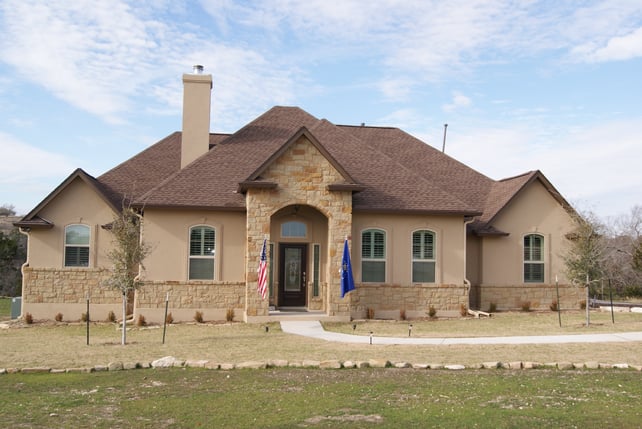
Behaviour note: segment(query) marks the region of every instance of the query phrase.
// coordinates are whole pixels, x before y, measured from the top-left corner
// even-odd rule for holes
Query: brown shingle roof
[[[478,233],[503,234],[492,226],[493,219],[522,189],[534,180],[539,179],[562,205],[569,206],[539,171],[496,182],[397,128],[335,125],[328,121],[318,119],[299,108],[278,106],[269,110],[233,134],[210,134],[210,150],[185,168],[180,169],[181,132],[172,134],[94,180],[83,172],[82,178],[95,184],[95,188],[115,207],[130,201],[137,206],[245,210],[245,198],[240,191],[252,186],[275,186],[260,181],[260,171],[272,162],[277,154],[300,135],[306,135],[344,176],[345,182],[334,184],[339,189],[354,190],[353,205],[355,211],[432,213],[455,214],[477,217],[470,228]],[[25,218],[35,219],[38,208]]]

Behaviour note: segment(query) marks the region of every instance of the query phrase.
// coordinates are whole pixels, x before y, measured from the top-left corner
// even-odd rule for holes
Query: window
[[[320,273],[320,244],[314,244],[313,247],[313,297],[319,297]]]
[[[524,256],[524,282],[544,282],[544,260],[543,253],[544,237],[536,234],[525,235],[523,248]]]
[[[362,232],[361,248],[362,264],[362,282],[385,282],[386,275],[385,274],[386,267],[385,254],[385,232],[381,230],[372,229]]]
[[[281,237],[306,237],[307,229],[306,224],[302,222],[296,221],[290,221],[282,224],[281,229]]]
[[[412,233],[412,282],[417,283],[435,283],[435,234],[427,230],[419,230]]]
[[[207,226],[198,226],[190,228],[189,280],[214,280],[215,247],[215,230]]]
[[[70,225],[65,228],[65,232],[64,267],[89,267],[89,254],[90,228],[85,225]]]

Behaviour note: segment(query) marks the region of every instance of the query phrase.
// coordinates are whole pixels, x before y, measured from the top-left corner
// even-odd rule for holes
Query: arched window
[[[216,242],[215,237],[215,229],[208,226],[195,226],[190,229],[189,264],[189,280],[214,280],[215,253],[215,246]]]
[[[87,225],[76,224],[74,225],[70,225],[65,228],[64,255],[64,267],[89,267],[90,229]]]
[[[302,238],[306,237],[307,233],[307,228],[305,223],[297,221],[290,221],[284,222],[281,226],[281,237],[295,237]]]
[[[524,236],[523,254],[524,256],[524,282],[529,283],[535,283],[544,282],[545,267],[544,260],[544,237],[538,234],[530,234]]]
[[[362,282],[377,282],[381,283],[385,282],[386,276],[386,250],[385,252],[386,242],[385,231],[376,229],[369,229],[362,232],[361,248],[362,266]]]
[[[417,283],[435,283],[435,233],[428,230],[419,230],[412,233],[412,282]]]

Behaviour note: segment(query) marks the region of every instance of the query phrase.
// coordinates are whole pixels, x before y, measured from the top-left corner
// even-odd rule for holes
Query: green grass
[[[642,418],[640,373],[632,371],[479,370],[463,372],[401,369],[328,370],[304,369],[242,370],[226,371],[188,369],[172,369],[83,374],[11,374],[0,377],[0,411],[4,427],[139,428],[227,427],[232,428],[321,428],[476,427],[480,428],[539,427],[638,427]]]
[[[0,297],[0,320],[6,320],[10,319],[11,313],[11,307],[12,299],[10,298],[4,297]]]

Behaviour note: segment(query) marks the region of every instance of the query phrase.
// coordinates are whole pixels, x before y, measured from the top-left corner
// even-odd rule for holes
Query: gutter
[[[30,229],[28,228],[19,227],[18,230],[19,232],[27,237],[26,255],[26,259],[25,263],[21,265],[22,284],[21,287],[22,291],[21,298],[21,310],[19,318],[22,318],[24,312],[25,298],[24,293],[25,295],[25,268],[29,266],[30,254],[30,237],[29,233]]]
[[[469,297],[469,307],[470,305],[470,296],[471,284],[470,280],[466,277],[467,269],[467,226],[474,221],[473,217],[468,218],[464,217],[464,227],[463,225],[464,232],[463,236],[464,246],[463,244],[464,253],[463,257],[464,263],[464,277],[463,281],[466,286]]]

